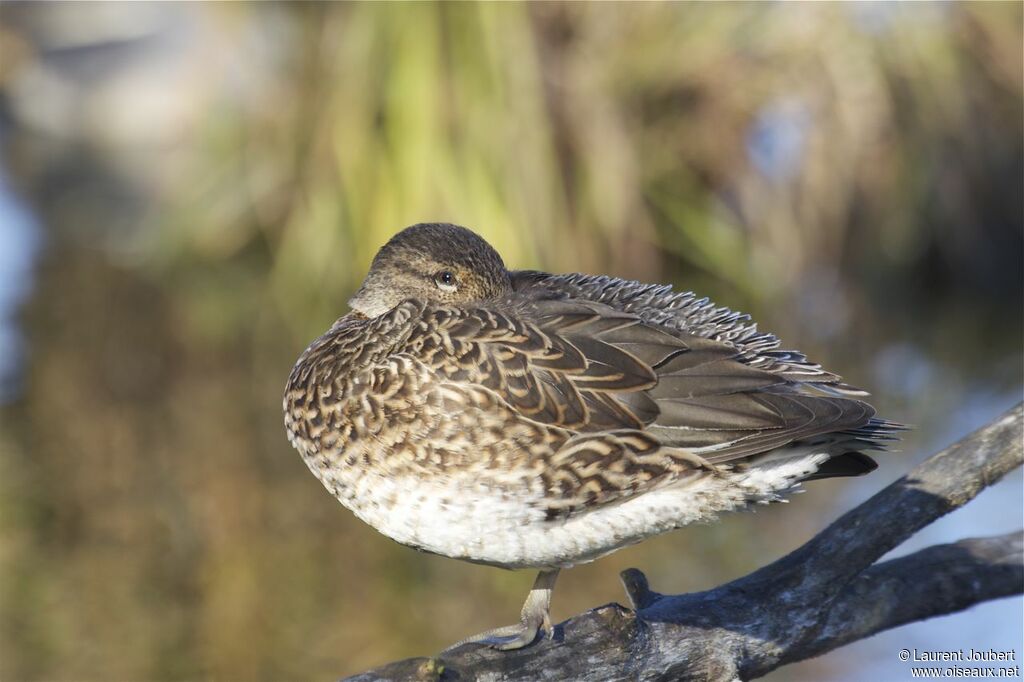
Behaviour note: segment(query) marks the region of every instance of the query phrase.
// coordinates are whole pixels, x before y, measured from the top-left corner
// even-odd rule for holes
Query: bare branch
[[[508,680],[549,678],[554,671],[562,679],[601,680],[744,680],[757,678],[780,666],[817,655],[888,628],[964,609],[979,602],[1024,592],[1024,536],[1020,533],[936,546],[876,565],[875,561],[932,521],[963,505],[1022,463],[1024,407],[1019,405],[986,426],[940,452],[844,516],[796,551],[749,575],[707,592],[668,596],[651,592],[642,573],[634,569],[624,572],[623,581],[635,610],[612,604],[586,612],[556,627],[555,638],[509,653],[469,644],[436,658],[409,659],[387,665],[350,679]]]
[[[1022,464],[1022,406],[1018,405],[990,423],[926,460],[909,473],[842,517],[798,551],[798,561],[808,561],[806,572],[811,576],[831,580],[855,575],[924,527],[944,515],[966,504],[985,488]]]
[[[887,561],[867,569],[847,586],[831,604],[827,618],[816,639],[807,643],[803,658],[812,657],[893,627],[920,620],[963,610],[977,603],[1021,593],[1024,588],[1024,534],[1020,531],[1001,536],[962,540],[956,543],[933,546],[905,557]]]

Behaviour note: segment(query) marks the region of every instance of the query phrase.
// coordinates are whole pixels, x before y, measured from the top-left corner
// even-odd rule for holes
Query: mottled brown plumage
[[[746,323],[746,317],[666,287],[597,276],[507,271],[499,255],[474,233],[454,225],[434,224],[406,228],[381,249],[346,315],[302,354],[288,381],[284,404],[288,437],[327,488],[362,519],[403,544],[457,558],[508,567],[539,567],[543,571],[523,612],[523,625],[486,633],[481,640],[509,648],[529,643],[545,620],[556,570],[595,558],[642,538],[751,503],[774,500],[804,479],[866,473],[876,466],[861,450],[876,449],[892,436],[893,424],[875,419],[872,407],[852,396],[864,395],[796,352],[779,350],[776,338]]]

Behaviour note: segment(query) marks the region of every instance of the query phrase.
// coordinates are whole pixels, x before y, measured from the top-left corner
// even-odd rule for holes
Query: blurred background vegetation
[[[441,219],[471,226],[493,243],[512,267],[605,273],[673,284],[754,314],[763,326],[873,393],[883,415],[917,426],[874,475],[854,481],[816,483],[793,502],[664,536],[563,575],[554,606],[557,619],[622,597],[615,574],[629,565],[642,566],[660,592],[704,589],[747,572],[796,547],[839,513],[899,476],[934,448],[971,430],[1020,398],[1022,382],[1022,7],[1021,3],[719,4],[2,4],[0,15],[0,680],[329,680],[391,659],[428,654],[466,635],[513,621],[532,576],[417,554],[363,526],[322,489],[284,439],[279,402],[287,372],[303,347],[341,314],[377,248],[401,226]],[[894,655],[901,646],[1012,648],[1021,642],[1021,600],[1015,598],[891,633],[783,671],[776,679],[890,679],[907,674]],[[1012,530],[1021,524],[1020,473],[918,539],[927,542]]]

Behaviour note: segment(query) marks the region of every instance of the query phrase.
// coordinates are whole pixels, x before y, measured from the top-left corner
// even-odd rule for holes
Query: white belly
[[[823,453],[772,462],[742,473],[716,477],[704,476],[657,489],[589,512],[580,511],[565,519],[547,521],[540,489],[514,495],[486,488],[468,477],[449,475],[435,478],[422,476],[385,477],[367,473],[355,476],[333,467],[321,469],[308,460],[311,469],[340,501],[366,523],[400,543],[444,556],[510,568],[566,567],[590,561],[617,549],[694,522],[709,521],[720,513],[758,502],[774,501],[829,458]]]

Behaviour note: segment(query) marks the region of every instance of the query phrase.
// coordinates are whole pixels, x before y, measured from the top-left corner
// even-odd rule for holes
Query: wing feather
[[[560,502],[551,504],[557,515],[576,508],[581,495],[591,504],[604,504],[701,470],[756,457],[788,444],[840,432],[874,446],[880,426],[870,405],[844,395],[856,391],[794,351],[779,351],[776,338],[743,324],[744,316],[665,288],[603,278],[513,273],[514,294],[506,300],[481,308],[425,307],[426,321],[412,332],[406,345],[452,383],[491,390],[518,417],[565,432],[564,445],[546,455],[547,488]],[[867,468],[857,459],[857,466],[837,467],[835,471],[852,472]]]

